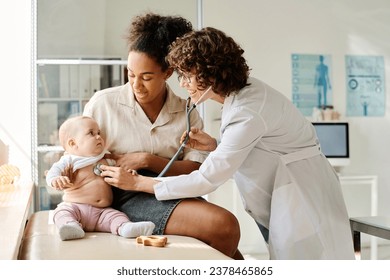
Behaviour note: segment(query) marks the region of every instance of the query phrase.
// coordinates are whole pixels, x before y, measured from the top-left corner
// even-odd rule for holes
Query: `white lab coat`
[[[352,237],[347,213],[337,175],[320,150],[314,127],[287,98],[261,81],[250,77],[248,86],[226,98],[223,107],[221,125],[221,141],[216,150],[211,152],[199,170],[187,175],[166,178],[154,187],[157,199],[162,200],[184,197],[194,197],[210,193],[233,176],[240,192],[245,209],[256,221],[269,229],[269,251],[271,259],[354,259]]]

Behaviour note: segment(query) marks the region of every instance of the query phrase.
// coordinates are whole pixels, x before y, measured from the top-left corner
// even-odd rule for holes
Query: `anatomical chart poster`
[[[329,55],[313,54],[291,54],[292,72],[292,101],[301,112],[306,116],[310,116],[313,112],[313,108],[325,108],[333,104],[332,87],[332,73],[331,56]]]
[[[346,116],[384,116],[385,112],[385,80],[384,60],[383,56],[364,56],[348,55],[345,57],[346,73],[347,105],[347,109]]]

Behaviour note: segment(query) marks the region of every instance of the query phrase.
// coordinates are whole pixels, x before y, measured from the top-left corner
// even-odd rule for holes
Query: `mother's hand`
[[[110,166],[105,165],[101,165],[100,167],[102,171],[101,175],[107,183],[113,186],[124,190],[139,191],[150,193],[154,193],[154,189],[153,186],[159,182],[151,178],[138,175],[136,171],[131,169],[126,169],[122,167]]]

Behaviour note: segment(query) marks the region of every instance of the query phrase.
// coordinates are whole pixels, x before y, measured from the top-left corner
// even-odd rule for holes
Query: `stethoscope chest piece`
[[[94,165],[93,170],[94,174],[98,176],[101,176],[102,171],[100,167],[101,165],[101,163],[97,163],[99,164]]]

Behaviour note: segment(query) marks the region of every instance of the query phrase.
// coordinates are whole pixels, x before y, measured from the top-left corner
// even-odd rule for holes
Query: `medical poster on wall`
[[[331,56],[319,54],[318,55],[310,54],[291,54],[292,68],[292,101],[305,116],[310,116],[313,112],[313,108],[325,108],[333,104],[331,72],[332,74]]]
[[[383,56],[364,56],[348,55],[345,57],[346,73],[347,103],[347,116],[384,116],[385,112],[385,79],[384,60]]]

